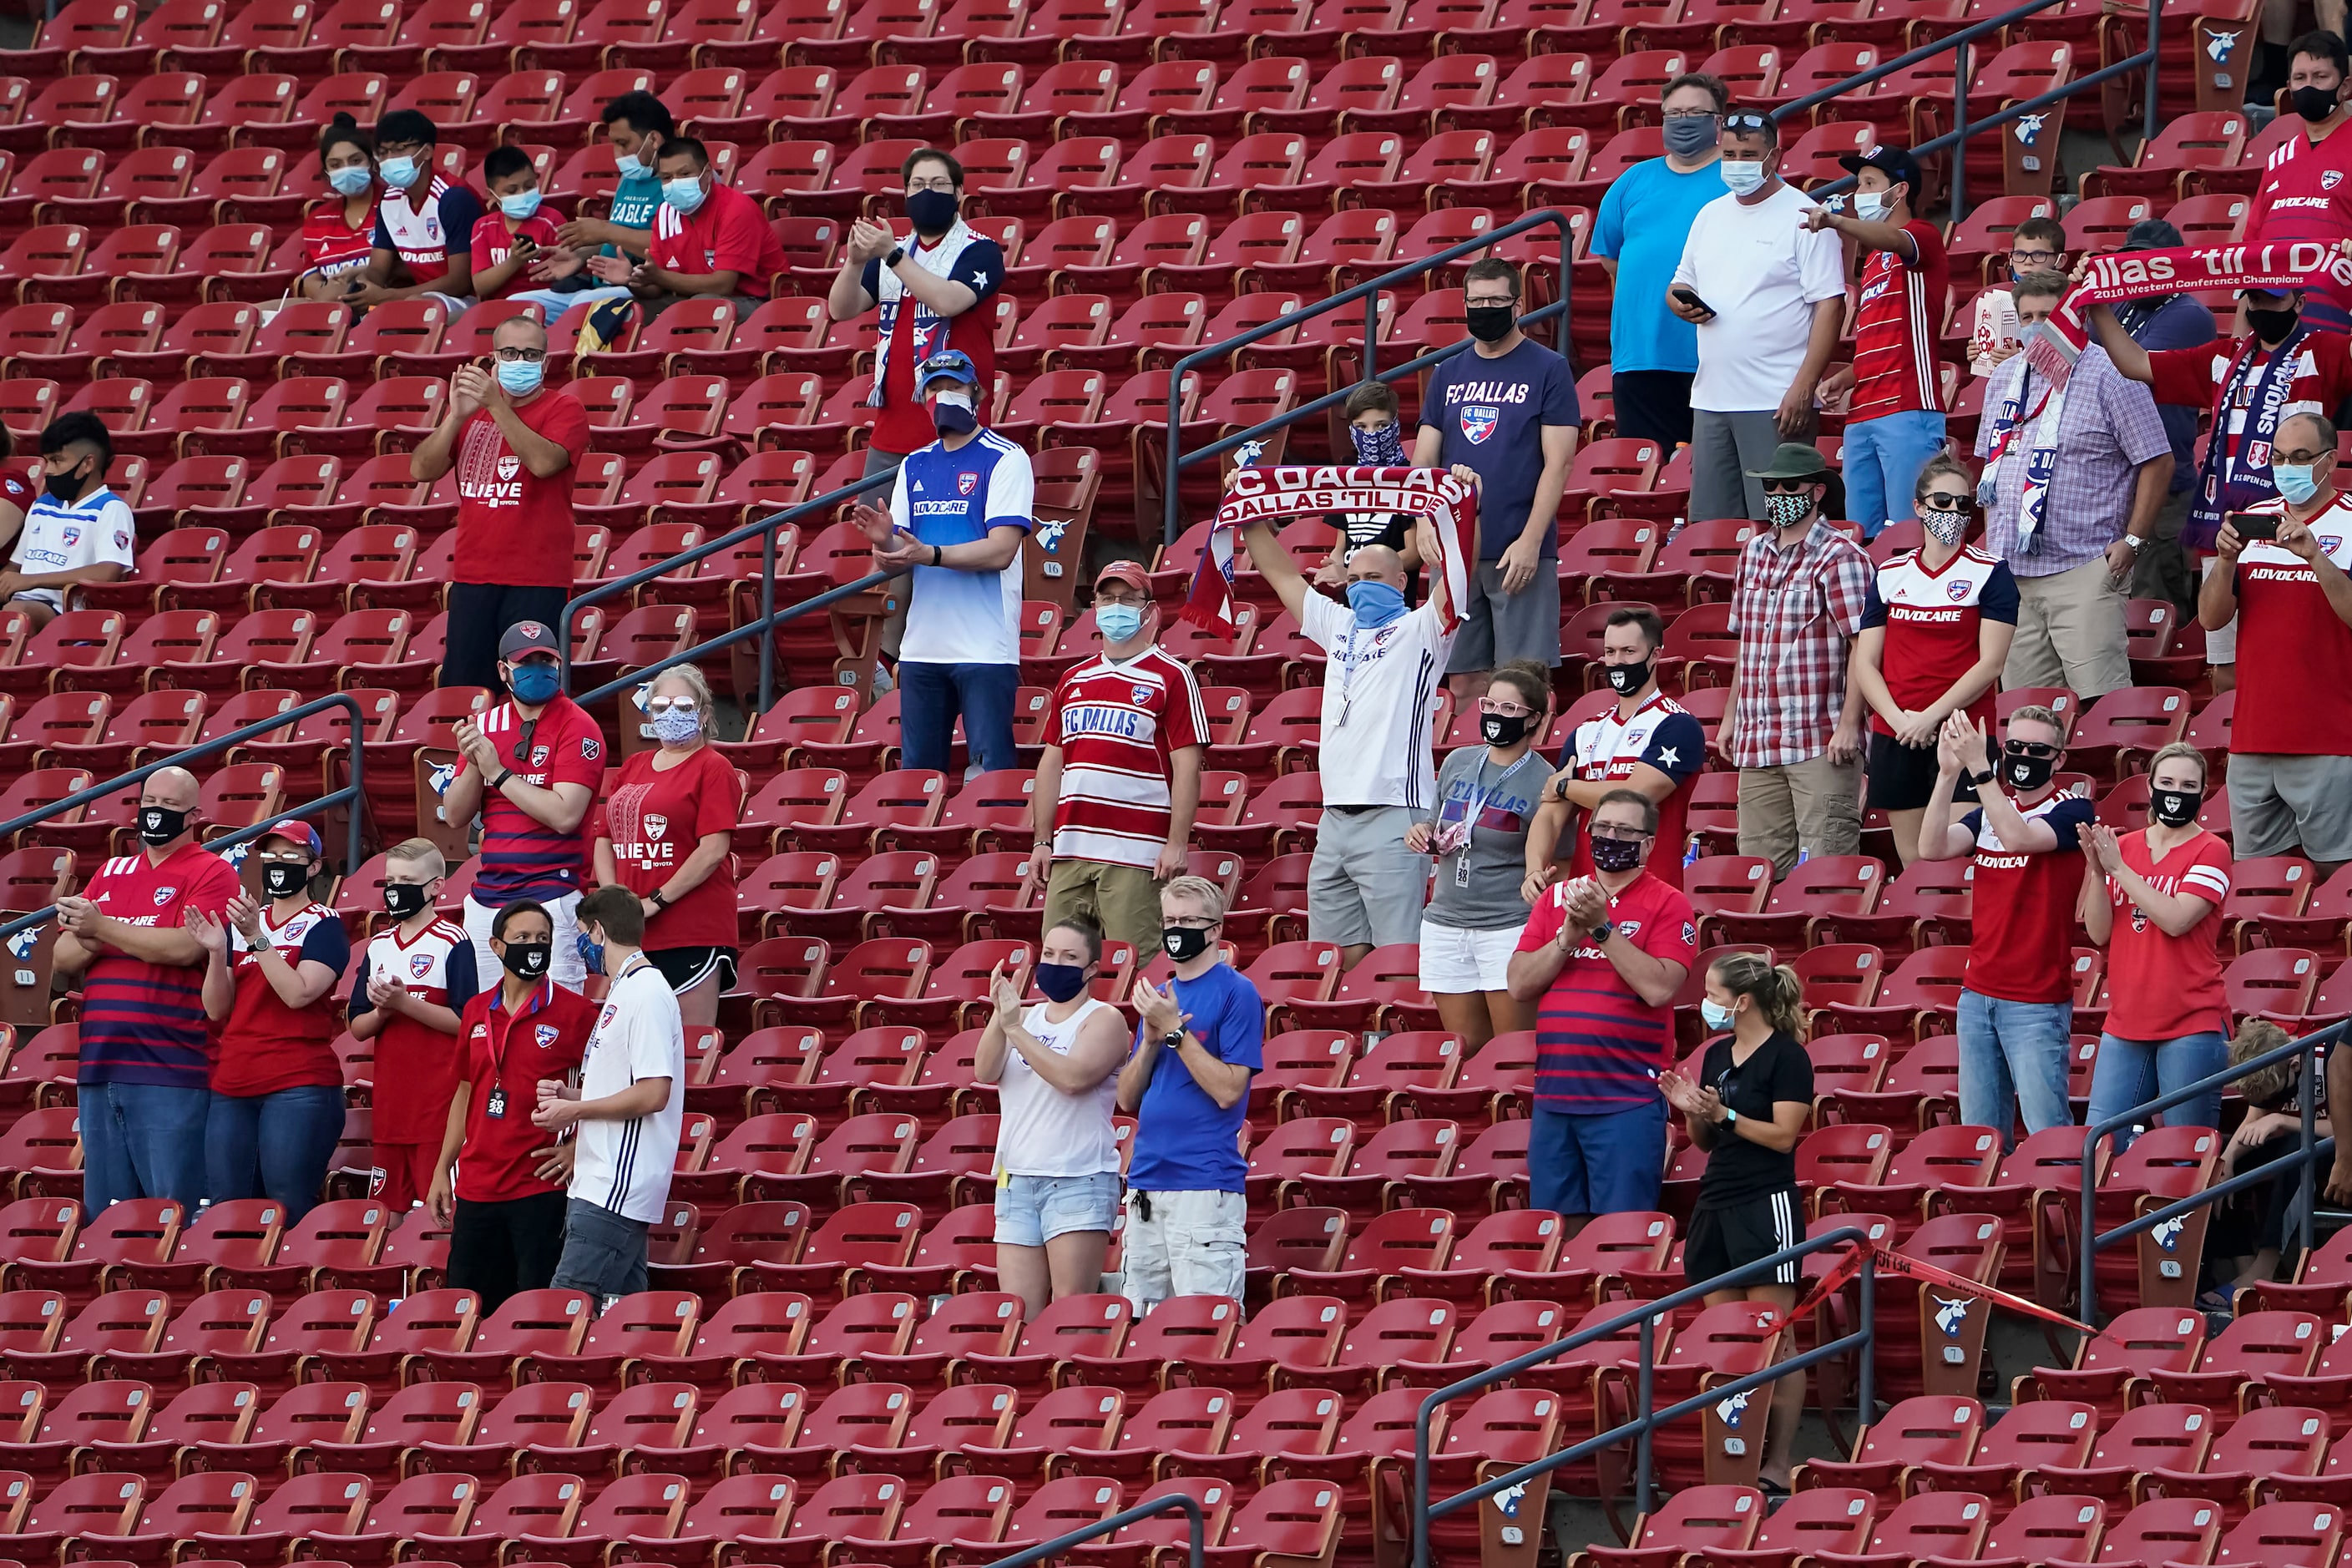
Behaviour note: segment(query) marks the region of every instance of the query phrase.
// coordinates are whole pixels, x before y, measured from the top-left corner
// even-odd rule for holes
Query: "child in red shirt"
[[[484,173],[496,208],[476,223],[471,240],[474,287],[478,300],[506,298],[530,291],[580,270],[581,258],[560,244],[554,219],[541,214],[538,176],[527,153],[516,147],[504,146],[492,150],[484,162]]]

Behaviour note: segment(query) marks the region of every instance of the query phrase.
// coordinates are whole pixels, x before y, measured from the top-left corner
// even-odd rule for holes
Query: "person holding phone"
[[[2352,503],[2339,486],[2336,426],[2319,413],[2302,413],[2280,421],[2269,470],[2279,495],[2226,518],[2216,540],[2216,567],[2201,584],[2199,619],[2210,630],[2238,621],[2245,678],[2239,683],[2227,777],[2235,852],[2243,858],[2300,853],[2313,861],[2321,881],[2352,859],[2352,685],[2344,678],[2352,658]]]
[[[377,219],[378,194],[373,140],[348,113],[338,113],[319,138],[320,168],[334,195],[315,204],[305,216],[300,236],[306,269],[297,281],[296,289],[306,299],[336,301],[349,297],[372,256]]]

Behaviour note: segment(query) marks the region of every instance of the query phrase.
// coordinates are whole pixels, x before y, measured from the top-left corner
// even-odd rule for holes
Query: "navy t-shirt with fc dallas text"
[[[1542,426],[1577,426],[1580,414],[1574,376],[1562,355],[1528,338],[1509,353],[1496,358],[1484,358],[1472,348],[1452,356],[1433,372],[1420,414],[1421,425],[1439,430],[1443,439],[1436,467],[1467,464],[1479,475],[1479,554],[1482,562],[1498,559],[1525,528],[1543,467]],[[1554,529],[1543,531],[1542,557],[1551,560],[1558,553]]]

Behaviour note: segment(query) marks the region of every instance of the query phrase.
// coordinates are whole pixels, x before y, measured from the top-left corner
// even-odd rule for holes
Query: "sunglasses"
[[[1974,498],[1934,491],[1919,498],[1920,503],[1932,510],[1964,510],[1973,505]]]
[[[1722,122],[1723,128],[1727,131],[1748,132],[1768,131],[1770,127],[1770,121],[1763,114],[1748,111],[1736,111],[1724,115]]]
[[[2060,748],[2053,744],[2011,741],[2004,742],[2004,755],[2038,760],[2057,756]]]
[[[1799,493],[1808,489],[1820,480],[1812,478],[1794,479],[1768,479],[1761,480],[1762,487],[1766,493]]]

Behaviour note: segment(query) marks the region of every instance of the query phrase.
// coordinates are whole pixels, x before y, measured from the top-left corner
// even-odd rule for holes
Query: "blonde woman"
[[[646,911],[645,955],[659,969],[677,996],[684,1025],[689,1028],[715,1024],[719,994],[734,984],[736,957],[736,895],[729,860],[731,831],[740,814],[742,795],[735,770],[707,743],[715,731],[712,695],[700,671],[688,663],[661,669],[646,688],[646,726],[659,746],[627,758],[608,803],[593,850],[599,885],[620,885],[639,897]]]

